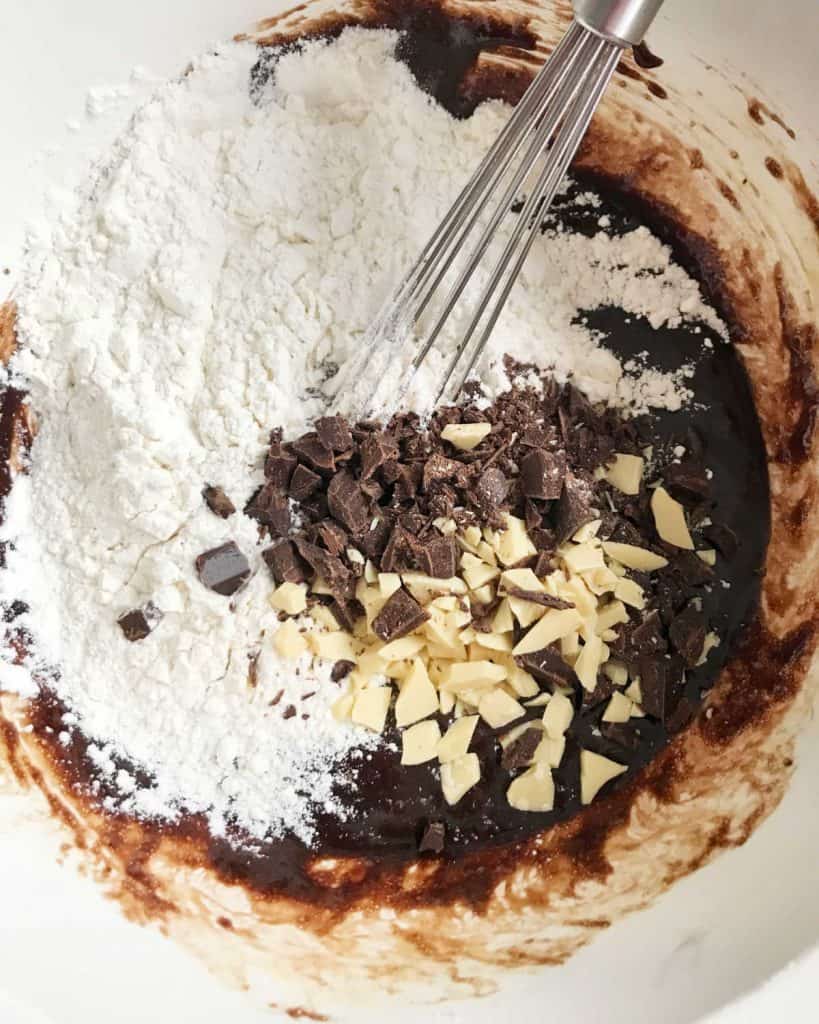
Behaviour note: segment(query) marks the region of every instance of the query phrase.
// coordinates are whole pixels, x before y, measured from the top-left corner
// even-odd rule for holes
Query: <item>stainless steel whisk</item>
[[[574,18],[570,27],[527,90],[502,132],[368,333],[350,383],[366,394],[364,414],[383,415],[395,410],[414,375],[430,353],[506,217],[514,218],[513,226],[481,292],[451,358],[443,364],[433,401],[456,400],[482,353],[542,223],[602,97],[623,50],[640,42],[664,0],[573,0]],[[386,402],[374,405],[378,382],[397,350],[411,338],[418,347],[408,372]],[[419,320],[428,309],[431,327],[419,330]],[[512,210],[525,194],[525,200],[517,215]],[[452,283],[442,288],[448,276]]]

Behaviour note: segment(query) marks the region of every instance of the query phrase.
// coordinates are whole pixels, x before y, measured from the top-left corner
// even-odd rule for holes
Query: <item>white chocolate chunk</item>
[[[401,586],[401,578],[399,574],[390,572],[391,573],[378,573],[378,583],[382,598],[388,598],[398,590]]]
[[[455,696],[451,692],[445,691],[439,691],[439,707],[441,714],[446,715],[451,714],[455,706]]]
[[[639,571],[651,572],[664,567],[669,563],[667,559],[648,550],[634,545],[609,541],[603,541],[602,546],[606,555],[627,568]]]
[[[617,599],[630,606],[638,610],[642,610],[645,606],[645,599],[643,589],[633,580],[625,577],[619,579],[614,588],[614,594]]]
[[[423,637],[409,635],[390,642],[381,647],[378,654],[381,659],[390,662],[414,657],[426,646]]]
[[[536,554],[537,550],[528,535],[524,521],[508,514],[505,517],[505,527],[498,535],[497,542],[494,546],[499,560],[503,566],[513,566],[520,562],[524,559]]]
[[[365,560],[364,555],[357,549],[349,546],[346,550],[346,554],[349,561],[356,564],[365,565]]]
[[[297,615],[306,610],[307,604],[306,598],[307,590],[306,585],[285,581],[270,594],[269,602],[272,607],[289,615]]]
[[[560,553],[566,566],[571,572],[579,574],[599,568],[605,568],[602,550],[597,546],[589,542],[581,544],[573,544],[565,547]]]
[[[530,674],[518,666],[511,660],[507,667],[507,678],[506,682],[515,692],[520,698],[532,697],[538,694],[540,690],[539,685]]]
[[[461,558],[461,569],[463,578],[471,590],[476,590],[486,584],[498,578],[500,571],[496,566],[489,564],[470,552],[464,552]]]
[[[554,804],[554,785],[551,769],[547,764],[539,763],[531,766],[511,783],[507,791],[507,798],[510,805],[517,810],[528,812],[543,812],[552,811]]]
[[[479,715],[462,716],[451,724],[444,735],[439,741],[436,752],[438,758],[441,763],[448,763],[458,759],[466,754],[477,724]]]
[[[570,699],[562,693],[554,693],[548,703],[542,718],[543,725],[547,735],[554,740],[563,736],[570,724],[574,715],[574,708]]]
[[[602,523],[602,519],[597,519],[589,522],[580,527],[574,534],[571,539],[577,543],[583,543],[596,538]]]
[[[478,632],[475,638],[475,642],[480,649],[479,655],[483,655],[486,651],[507,653],[512,651],[512,637],[507,634],[486,633]]]
[[[392,691],[389,686],[365,688],[356,694],[350,717],[352,721],[380,734],[383,730],[390,703]]]
[[[404,731],[402,735],[402,750],[401,765],[418,765],[434,759],[441,736],[437,721],[421,721]]]
[[[395,709],[396,723],[399,727],[407,726],[437,712],[439,707],[438,696],[421,658],[414,658],[411,671],[404,681],[396,701]]]
[[[720,640],[718,635],[714,631],[709,631],[706,635],[703,647],[702,653],[697,663],[698,666],[704,664],[708,657],[711,651],[720,645]]]
[[[338,698],[333,704],[331,710],[333,716],[336,721],[342,722],[349,721],[355,698],[354,692],[349,692]]]
[[[714,567],[716,564],[716,549],[705,549],[697,551],[698,557],[707,565]]]
[[[582,621],[577,609],[549,609],[538,622],[526,633],[513,650],[514,655],[529,653],[542,649],[572,632],[580,627]]]
[[[601,638],[595,635],[588,638],[584,644],[574,664],[574,670],[584,688],[591,693],[596,688],[597,682],[597,675],[601,665],[606,659],[607,652]]]
[[[273,638],[273,647],[281,657],[292,660],[297,658],[307,650],[307,642],[303,634],[299,630],[294,619],[286,619],[278,628]]]
[[[454,519],[446,517],[439,517],[433,520],[433,524],[439,532],[445,536],[450,536],[455,534],[457,530],[457,525]]]
[[[605,476],[609,483],[626,495],[638,495],[644,468],[644,459],[638,456],[622,453],[615,453],[614,462],[607,468]]]
[[[491,728],[500,728],[523,716],[525,712],[520,703],[502,690],[498,688],[487,693],[481,697],[478,707],[479,714]]]
[[[602,717],[602,721],[614,723],[622,723],[627,721],[631,716],[631,712],[633,705],[632,701],[626,696],[618,691],[612,695]]]
[[[640,705],[642,701],[641,683],[639,677],[635,677],[630,684],[624,691],[626,697],[631,700],[634,704]]]
[[[525,628],[542,618],[546,610],[543,606],[533,602],[529,602],[517,597],[507,597],[509,607],[515,618],[522,627]]]
[[[532,707],[543,706],[549,703],[552,695],[547,692],[542,692],[532,699],[525,702],[527,707]]]
[[[484,605],[489,605],[494,599],[495,593],[491,584],[486,584],[471,591],[471,596],[476,603]]]
[[[361,651],[361,644],[345,631],[338,630],[334,632],[312,632],[308,634],[308,642],[312,651],[317,657],[327,660],[345,660],[356,661]]]
[[[463,687],[474,688],[488,685],[493,686],[501,682],[506,678],[507,672],[505,667],[486,660],[479,660],[468,662],[451,662],[442,669],[440,688],[456,691]]]
[[[544,586],[534,573],[531,568],[505,569],[501,575],[502,589],[517,588],[528,591],[540,592],[544,592]]]
[[[628,672],[626,667],[623,663],[610,659],[603,667],[604,674],[617,686],[625,686],[628,681]]]
[[[473,753],[468,753],[452,761],[442,764],[441,769],[441,778],[442,790],[447,803],[454,806],[480,779],[480,764],[477,755]]]
[[[545,735],[536,749],[532,759],[534,763],[542,763],[547,764],[552,768],[558,768],[565,751],[566,742],[565,734],[555,738]]]
[[[585,805],[590,804],[602,787],[610,780],[626,772],[628,767],[619,764],[603,756],[587,750],[580,750],[581,802]]]
[[[629,621],[628,613],[623,603],[619,599],[608,603],[597,614],[596,630],[599,635],[619,624],[625,623]]]
[[[619,580],[619,578],[609,567],[603,566],[582,572],[582,577],[585,584],[592,593],[598,596],[614,591]]]
[[[683,506],[669,495],[670,494],[660,485],[653,492],[650,503],[657,531],[660,537],[666,542],[682,549],[694,550],[694,545],[685,518]]]
[[[448,424],[441,433],[441,437],[460,450],[469,451],[478,446],[481,442],[491,431],[491,424],[484,422],[479,423]]]

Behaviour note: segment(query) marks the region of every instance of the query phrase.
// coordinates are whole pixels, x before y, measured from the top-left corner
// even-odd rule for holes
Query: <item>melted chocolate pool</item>
[[[482,764],[483,778],[454,808],[446,804],[433,766],[401,767],[399,753],[384,748],[347,763],[359,786],[354,795],[344,795],[350,811],[347,821],[319,813],[316,844],[312,852],[292,838],[254,845],[252,853],[225,840],[212,840],[209,858],[225,875],[250,882],[259,889],[302,895],[314,887],[303,869],[313,853],[351,852],[395,861],[416,857],[419,833],[427,821],[445,821],[447,832],[446,856],[452,858],[492,844],[508,844],[579,812],[579,749],[581,745],[617,759],[623,752],[595,732],[604,705],[588,718],[575,717],[562,765],[556,772],[556,810],[547,814],[526,814],[510,809],[505,795],[510,775],[501,769],[493,733],[480,724],[472,744]],[[689,328],[653,330],[646,322],[606,307],[588,311],[589,324],[604,334],[608,346],[621,358],[648,352],[648,364],[669,371],[696,360],[696,374],[689,384],[695,395],[693,406],[680,413],[662,413],[652,419],[650,429],[657,440],[683,437],[692,426],[704,443],[705,461],[714,470],[713,489],[719,521],[731,527],[741,539],[739,554],[729,564],[721,559],[717,570],[729,587],[716,587],[704,600],[706,616],[717,626],[722,642],[703,667],[688,673],[687,698],[696,706],[736,647],[743,628],[754,619],[770,525],[767,468],[761,433],[747,377],[733,346],[718,343],[702,353],[702,336]],[[501,74],[475,91],[467,85],[478,53],[508,47],[532,50],[536,41],[525,25],[514,31],[485,19],[453,19],[434,7],[392,5],[372,19],[374,24],[403,30],[397,51],[424,88],[457,117],[467,117],[486,95],[506,95],[510,81]],[[554,220],[572,231],[599,231],[598,217],[608,215],[610,233],[625,233],[644,223],[675,246],[675,256],[690,269],[696,260],[679,246],[674,224],[663,220],[632,198],[627,201],[600,180],[579,177],[579,187],[595,187],[603,205],[590,213],[564,202],[555,209]],[[629,774],[610,784],[609,790],[625,786],[668,740],[662,724],[648,721]],[[87,784],[92,776],[83,740],[54,752],[69,778]],[[51,694],[39,698],[32,720],[45,741],[64,710]],[[7,456],[12,442],[13,408],[22,397],[10,391],[6,393],[0,445]],[[275,73],[276,50],[265,52],[254,70],[254,85]],[[192,821],[171,827],[183,833],[194,828]],[[8,493],[9,479],[0,478],[3,494]],[[338,34],[338,24],[326,34]]]

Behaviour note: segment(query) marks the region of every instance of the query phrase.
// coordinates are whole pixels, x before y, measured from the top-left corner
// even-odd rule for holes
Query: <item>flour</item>
[[[139,110],[82,197],[72,197],[30,254],[18,298],[23,349],[12,370],[28,384],[40,421],[30,478],[19,481],[8,503],[6,533],[19,538],[0,582],[5,595],[26,598],[33,611],[23,618],[39,640],[27,667],[37,674],[59,665],[54,687],[71,709],[61,741],[71,744],[78,724],[95,741],[91,752],[100,776],[116,783],[118,807],[142,815],[170,819],[184,810],[204,812],[216,833],[236,822],[255,837],[292,833],[310,842],[317,808],[341,816],[345,778],[336,768],[352,748],[375,744],[375,738],[336,724],[328,709],[338,693],[326,665],[281,663],[270,644],[279,623],[267,600],[273,583],[261,560],[255,524],[240,513],[221,521],[203,505],[202,486],[218,483],[240,508],[261,478],[261,456],[272,425],[297,435],[326,407],[322,390],[333,370],[349,361],[393,284],[410,264],[509,114],[500,103],[485,104],[469,120],[455,121],[417,88],[406,68],[392,59],[393,33],[348,31],[333,45],[313,44],[278,61],[276,81],[251,100],[248,85],[256,50],[236,43],[198,61],[183,79],[162,86]],[[611,303],[658,326],[696,317],[718,336],[723,328],[664,246],[643,229],[618,239],[552,233],[534,251],[501,319],[479,374],[488,397],[509,386],[501,360],[505,352],[571,378],[591,396],[629,409],[677,408],[686,397],[683,379],[636,367],[629,374],[586,326],[573,322],[580,310]],[[233,539],[252,562],[253,577],[231,601],[205,589],[193,574],[197,554]],[[117,615],[150,599],[165,613],[147,640],[128,644],[116,624]],[[422,403],[430,382],[419,376],[413,396]],[[151,773],[148,785],[128,769],[128,761]],[[15,685],[7,665],[1,685]],[[454,344],[456,323],[441,345]]]

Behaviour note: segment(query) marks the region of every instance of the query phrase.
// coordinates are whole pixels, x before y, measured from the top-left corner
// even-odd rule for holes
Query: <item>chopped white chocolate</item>
[[[491,728],[501,728],[525,714],[524,710],[520,703],[502,690],[498,688],[491,691],[482,696],[478,708],[479,714]]]
[[[626,722],[630,718],[633,702],[621,692],[616,691],[611,697],[602,717],[603,722],[620,723]]]
[[[603,665],[603,673],[617,686],[625,686],[628,681],[628,671],[624,663],[611,659]]]
[[[634,704],[640,705],[642,702],[642,698],[641,685],[639,677],[635,677],[624,691],[626,697],[631,700]]]
[[[299,630],[294,619],[289,618],[282,622],[273,637],[273,647],[281,657],[288,659],[296,659],[307,650],[307,642],[304,636]]]
[[[540,689],[538,684],[530,674],[510,660],[510,662],[507,666],[507,676],[506,683],[514,690],[518,697],[525,698],[534,696],[538,694]]]
[[[462,575],[471,590],[475,590],[498,578],[500,571],[496,566],[488,563],[470,552],[464,552],[461,557],[461,567]]]
[[[645,606],[645,598],[643,590],[634,580],[625,577],[619,579],[614,588],[614,594],[617,599],[624,603],[638,610],[642,610]]]
[[[601,566],[582,572],[583,580],[587,588],[595,595],[600,596],[614,591],[620,578],[607,566]]]
[[[714,631],[709,631],[706,635],[701,655],[697,663],[698,666],[704,664],[708,657],[711,651],[720,645],[720,640],[718,635]]]
[[[327,660],[347,660],[356,661],[361,651],[361,644],[353,637],[345,631],[338,630],[334,632],[312,632],[308,634],[308,642],[312,651],[317,657]]]
[[[506,653],[512,651],[512,637],[507,634],[485,633],[477,632],[475,641],[480,648],[482,648],[481,654],[488,650]]]
[[[555,792],[551,769],[547,764],[539,763],[531,766],[511,783],[507,791],[507,798],[510,805],[517,810],[528,812],[546,812],[553,809]]]
[[[450,536],[455,534],[457,530],[457,525],[454,519],[446,517],[439,517],[433,520],[433,524],[439,532],[446,536]]]
[[[663,487],[659,486],[654,491],[651,498],[651,508],[658,534],[665,542],[683,549],[694,550],[694,544],[687,526],[683,507],[680,503],[673,499]]]
[[[496,551],[487,541],[483,540],[477,545],[476,552],[477,556],[479,557],[489,564],[495,566],[497,563]]]
[[[602,787],[612,779],[626,772],[628,767],[619,764],[603,756],[587,750],[580,750],[581,800],[584,805],[590,804]]]
[[[289,615],[297,615],[306,610],[307,604],[307,586],[286,581],[276,588],[270,596],[269,602],[272,607]]]
[[[336,700],[332,706],[331,711],[333,716],[337,721],[341,722],[349,720],[355,699],[355,695],[352,691],[343,695]]]
[[[566,742],[565,735],[554,737],[544,735],[534,753],[532,760],[536,763],[544,763],[553,768],[559,767],[561,761],[565,751]]]
[[[379,657],[385,661],[394,661],[415,657],[425,646],[424,638],[414,635],[409,635],[390,642],[381,647],[378,652]]]
[[[606,659],[607,650],[600,637],[595,635],[588,638],[584,644],[574,664],[574,670],[581,683],[586,690],[592,692],[597,686],[597,675],[601,665]]]
[[[525,702],[527,707],[532,707],[543,706],[549,703],[552,695],[549,693],[544,691],[534,698]]]
[[[356,564],[365,564],[365,559],[363,554],[357,549],[349,546],[346,550],[346,554],[349,561]]]
[[[581,526],[570,539],[578,543],[583,543],[596,538],[602,523],[602,519],[595,519]]]
[[[402,684],[395,706],[396,724],[400,727],[409,725],[437,712],[439,707],[438,696],[421,659],[416,657],[413,661],[411,671]]]
[[[521,627],[525,628],[542,618],[546,610],[543,606],[534,602],[529,602],[517,597],[507,597],[509,607],[515,618]]]
[[[447,763],[462,757],[467,753],[479,716],[475,715],[461,717],[453,722],[439,741],[436,752],[438,758],[441,763]]]
[[[378,579],[378,572],[371,560],[367,559],[365,563],[364,578],[365,581],[370,584],[375,584]]]
[[[379,733],[383,731],[391,699],[392,689],[386,685],[382,687],[371,687],[360,691],[356,694],[351,713],[351,718],[353,722]]]
[[[627,568],[639,571],[650,572],[665,567],[668,563],[667,559],[648,550],[634,545],[609,541],[603,541],[603,549],[606,555]]]
[[[336,631],[340,625],[328,606],[318,604],[310,609],[310,616],[316,624],[322,626],[331,631]]]
[[[533,652],[544,648],[579,628],[582,622],[581,617],[577,609],[549,609],[538,622],[526,633],[513,650],[513,654],[517,655]]]
[[[515,565],[524,559],[536,554],[537,550],[529,537],[524,521],[508,514],[505,517],[505,528],[499,533],[495,547],[498,559],[503,566],[510,567]]]
[[[572,660],[576,658],[580,651],[580,636],[578,631],[573,631],[560,639],[561,656],[566,660]]]
[[[469,662],[453,662],[446,665],[443,669],[441,679],[441,688],[456,691],[463,687],[474,688],[488,685],[493,686],[501,682],[506,678],[507,672],[505,667],[486,660],[480,660]]]
[[[629,621],[628,613],[623,603],[619,600],[614,600],[605,605],[597,614],[596,631],[599,635],[617,625],[625,623]]]
[[[474,549],[482,542],[482,534],[479,527],[473,525],[465,528],[462,536],[464,543],[470,546]]]
[[[494,590],[491,584],[486,584],[471,591],[471,596],[477,604],[487,605],[491,604],[495,596]]]
[[[714,567],[716,564],[716,549],[705,549],[697,551],[698,557],[707,565]]]
[[[543,714],[542,721],[547,735],[551,738],[556,739],[562,736],[570,724],[574,715],[574,708],[570,699],[562,693],[554,693],[549,701]]]
[[[598,568],[605,568],[603,553],[600,547],[588,542],[584,543],[568,545],[559,552],[565,565],[571,572],[579,574]]]
[[[451,692],[445,691],[439,691],[439,709],[442,715],[449,715],[453,710],[455,706],[455,696]]]
[[[434,759],[441,736],[440,729],[436,721],[421,721],[405,730],[402,735],[402,750],[401,765],[418,765]]]
[[[477,755],[473,753],[469,753],[441,765],[441,780],[442,790],[447,803],[454,806],[480,779],[480,764]]]
[[[527,591],[543,592],[545,588],[541,581],[536,576],[531,568],[505,569],[501,575],[501,591],[510,588],[516,588]]]
[[[475,423],[449,424],[441,431],[441,437],[460,450],[469,451],[478,446],[491,431],[491,424],[485,422]]]
[[[622,453],[615,453],[614,462],[607,468],[605,476],[609,483],[626,495],[638,495],[644,468],[644,459],[638,456]]]
[[[391,572],[389,573],[378,573],[378,583],[381,594],[385,599],[390,597],[394,593],[401,587],[401,578],[399,574]]]

